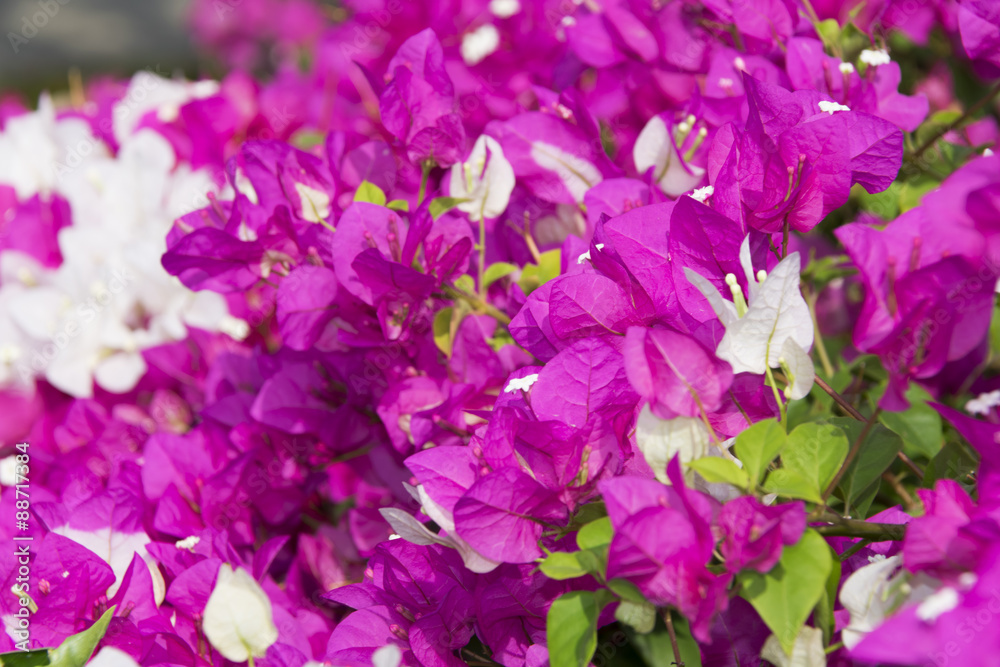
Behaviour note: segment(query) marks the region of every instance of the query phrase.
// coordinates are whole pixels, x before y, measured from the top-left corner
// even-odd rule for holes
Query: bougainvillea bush
[[[946,665],[1000,665],[1000,320],[995,315],[1000,253],[1000,145],[1000,5],[990,0],[387,0],[199,0],[189,20],[210,76],[184,79],[150,68],[129,79],[96,78],[30,102],[8,94],[0,105],[0,528],[0,661],[10,666],[462,667]]]

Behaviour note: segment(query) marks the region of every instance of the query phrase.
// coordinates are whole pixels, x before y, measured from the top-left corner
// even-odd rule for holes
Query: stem
[[[681,658],[681,656],[672,619],[672,613],[670,609],[664,611],[664,618],[668,632],[674,657],[674,661],[672,664],[676,665],[679,667],[684,667],[685,664]]]
[[[811,288],[807,286],[805,290],[805,296],[810,312],[814,328],[815,336],[816,350],[820,359],[824,372],[827,376],[832,378],[835,372],[828,354],[819,326],[816,310],[816,305],[819,294],[818,292],[813,292]]]
[[[961,116],[951,123],[942,128],[920,146],[911,158],[914,160],[919,159],[922,155],[925,152],[946,134],[960,126],[974,114],[983,108],[994,98],[1000,93],[1000,81],[989,90],[988,94],[966,110]]]
[[[417,203],[418,207],[422,204],[426,193],[426,187],[430,172],[432,168],[432,164],[429,160],[425,160],[421,165],[422,174],[421,181],[418,193],[418,201]]]
[[[486,239],[485,218],[481,213],[479,223],[478,272],[478,287],[480,298],[485,301],[486,297],[485,274],[485,264],[486,254],[485,245]]]
[[[839,561],[844,562],[864,548],[868,546],[871,542],[869,539],[862,539],[839,556]]]
[[[876,408],[870,419],[866,423],[858,437],[852,446],[845,460],[823,494],[821,499],[825,503],[845,473],[847,469],[856,457],[864,441],[877,421],[882,408]]]
[[[783,226],[782,239],[782,260],[787,256],[787,251],[789,239],[789,224],[787,215],[786,215]],[[800,166],[801,169],[801,163]]]
[[[897,457],[921,480],[923,480],[925,474],[923,470],[918,466],[904,453],[901,451],[897,453]]]
[[[889,470],[883,473],[882,477],[893,489],[900,497],[907,510],[911,511],[918,507],[918,503],[914,499],[901,484],[899,479],[893,475]]]
[[[491,304],[483,300],[477,295],[469,294],[452,285],[444,285],[444,291],[450,298],[463,300],[479,310],[488,314],[505,326],[510,324],[511,318]]]
[[[774,376],[770,367],[766,367],[766,376],[770,383],[774,397],[778,404],[780,415],[780,420],[783,427],[787,433],[786,410],[776,383]]]
[[[832,513],[824,512],[818,513],[814,512],[807,517],[810,523],[821,522],[829,525],[813,527],[820,535],[864,538],[873,542],[900,541],[904,538],[906,525],[899,524],[870,523],[862,520],[848,519]]]
[[[815,379],[816,384],[818,385],[831,396],[836,403],[850,416],[859,421],[866,421],[862,414],[850,405],[844,397],[837,392],[825,381],[821,378],[817,376]]]

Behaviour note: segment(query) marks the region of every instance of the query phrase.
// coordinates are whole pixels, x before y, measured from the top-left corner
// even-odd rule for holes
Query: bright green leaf
[[[469,274],[464,274],[458,277],[454,282],[456,288],[469,294],[473,294],[476,292],[475,281]]]
[[[103,637],[114,614],[115,606],[109,609],[88,629],[69,637],[57,648],[50,652],[51,659],[49,663],[51,667],[83,667],[89,660],[99,642]]]
[[[575,552],[554,552],[550,554],[540,563],[539,568],[545,575],[552,579],[559,580],[571,579],[594,573],[603,573],[604,565],[596,553],[590,550],[584,550]]]
[[[589,549],[603,547],[609,545],[613,536],[613,529],[609,517],[602,517],[581,527],[577,535],[577,543],[580,549]]]
[[[615,619],[632,628],[637,632],[641,634],[646,634],[650,632],[654,629],[657,619],[655,607],[647,601],[639,602],[635,602],[628,600],[622,600],[619,604],[615,611]]]
[[[363,181],[356,190],[354,197],[354,201],[358,201],[370,203],[381,206],[385,206],[386,202],[386,195],[379,187],[367,181]]]
[[[769,493],[775,493],[781,496],[796,499],[800,499],[816,503],[822,502],[822,493],[813,482],[795,470],[780,469],[770,473],[762,488]]]
[[[709,483],[727,483],[745,490],[749,485],[749,477],[746,471],[740,468],[731,460],[717,456],[706,456],[688,463],[688,467],[696,471]]]
[[[404,212],[409,212],[409,205],[408,201],[401,199],[396,199],[391,201],[386,204],[387,208],[397,211]]]
[[[506,276],[519,270],[519,266],[504,262],[497,262],[487,267],[484,273],[484,286],[487,287],[496,281]]]
[[[787,437],[781,425],[774,418],[755,423],[737,436],[734,446],[736,457],[743,463],[744,468],[750,479],[755,485],[760,483],[769,465],[785,446]]]
[[[449,197],[440,197],[432,200],[429,204],[429,211],[431,215],[435,220],[446,212],[454,208],[459,204],[469,200],[468,199]]]
[[[558,248],[542,254],[538,264],[528,264],[523,268],[518,282],[524,292],[528,294],[538,287],[559,275],[561,270],[561,252]]]
[[[305,130],[296,133],[291,137],[290,142],[292,145],[301,150],[307,151],[312,148],[322,145],[325,142],[326,134],[314,131]]]
[[[638,603],[646,601],[645,596],[641,593],[636,585],[629,581],[624,579],[611,579],[607,584],[610,589],[621,599]]]
[[[452,336],[451,323],[454,310],[449,307],[441,310],[436,313],[433,321],[433,332],[435,344],[446,356],[450,358],[452,349]]]
[[[612,599],[612,593],[605,589],[595,591],[575,591],[564,594],[553,602],[548,612],[546,624],[547,642],[551,667],[586,667],[593,656],[596,648],[596,636],[597,622],[601,611]]]
[[[797,474],[807,481],[821,495],[845,459],[849,448],[847,437],[841,429],[831,424],[806,423],[801,425],[789,434],[787,443],[781,454],[782,468]]]
[[[790,653],[799,631],[822,596],[833,565],[833,558],[829,547],[821,535],[808,528],[802,538],[795,546],[785,547],[780,561],[771,571],[764,575],[751,571],[746,572],[739,577],[742,584],[740,595],[750,602],[767,625],[777,637],[786,653]]]

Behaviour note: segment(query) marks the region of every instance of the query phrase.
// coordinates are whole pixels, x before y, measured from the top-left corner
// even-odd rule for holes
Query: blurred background
[[[190,74],[198,70],[196,53],[185,20],[192,0],[0,0],[0,25],[3,39],[0,45],[0,91],[18,90],[32,103],[42,89],[66,90],[71,68],[78,68],[85,79],[98,74],[126,76],[139,69],[149,68],[166,77],[179,70]]]

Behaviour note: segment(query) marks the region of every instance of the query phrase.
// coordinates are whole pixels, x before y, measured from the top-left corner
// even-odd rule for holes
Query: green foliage
[[[356,190],[354,197],[354,201],[365,202],[381,206],[385,206],[387,201],[385,193],[377,186],[367,181],[363,181]]]
[[[790,434],[781,454],[782,467],[769,475],[764,486],[765,490],[784,496],[822,503],[822,495],[846,458],[849,447],[847,437],[841,429],[831,424],[806,423],[798,427]]]
[[[504,262],[497,262],[487,267],[484,273],[484,287],[487,287],[502,278],[518,271],[520,269],[516,265]]]
[[[573,591],[562,595],[553,602],[547,615],[546,630],[551,667],[586,667],[593,656],[596,648],[597,636],[596,632],[598,617],[605,606],[613,600],[612,593],[604,588],[597,591]]]
[[[900,437],[880,424],[876,424],[870,430],[860,447],[857,456],[848,467],[838,485],[838,494],[845,502],[843,513],[860,518],[864,518],[881,484],[881,476],[889,468],[904,445]],[[852,443],[861,437],[865,425],[857,420],[846,418],[833,418],[831,422],[842,428]]]
[[[428,209],[431,215],[435,220],[446,212],[454,208],[459,204],[467,201],[466,199],[451,197],[439,197],[430,201]]]
[[[827,582],[834,564],[834,558],[823,537],[811,529],[807,529],[800,541],[795,545],[785,548],[780,561],[771,571],[764,575],[751,571],[743,573],[737,578],[742,585],[740,595],[750,602],[767,625],[777,637],[786,653],[790,653],[799,632],[812,611],[824,594]]]
[[[716,456],[706,456],[689,463],[687,466],[699,473],[709,483],[727,483],[744,490],[748,489],[750,480],[747,472],[739,467],[729,459]]]
[[[755,423],[737,436],[734,446],[735,454],[743,464],[745,471],[754,486],[760,484],[764,477],[769,465],[776,458],[787,443],[787,437],[781,425],[774,418]]]
[[[523,268],[518,282],[523,291],[527,294],[560,274],[561,270],[561,252],[558,248],[542,254],[538,264],[528,264]]]

